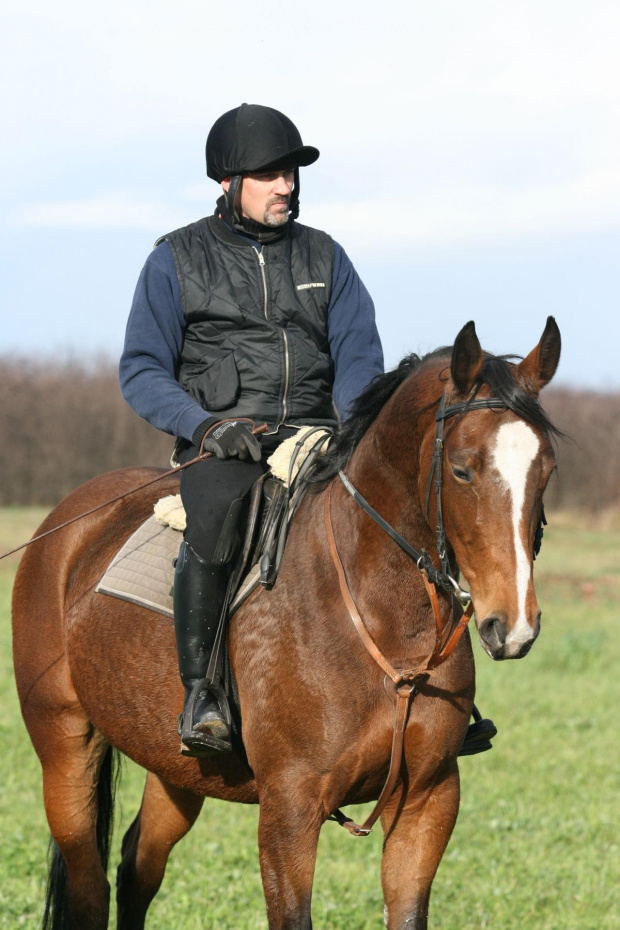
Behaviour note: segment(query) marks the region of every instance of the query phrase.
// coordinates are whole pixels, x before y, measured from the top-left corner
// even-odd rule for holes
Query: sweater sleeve
[[[328,335],[331,353],[335,367],[335,376],[333,392],[334,400],[341,419],[345,420],[354,401],[375,376],[384,373],[384,358],[379,334],[376,326],[374,305],[369,294],[345,252],[339,244],[334,241],[334,265],[331,300],[328,310]]]
[[[121,390],[124,398],[136,413],[157,428],[178,437],[183,437],[191,441],[197,429],[210,416],[180,385],[175,377],[182,347],[185,324],[182,308],[181,293],[173,257],[168,243],[164,241],[154,249],[144,265],[138,281],[127,325],[124,348],[119,368]]]

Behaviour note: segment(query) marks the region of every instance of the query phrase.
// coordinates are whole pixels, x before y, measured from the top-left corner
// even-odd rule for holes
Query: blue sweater
[[[170,246],[164,241],[150,253],[139,277],[127,326],[124,349],[120,363],[120,383],[123,396],[134,411],[160,430],[191,441],[195,431],[210,415],[176,381],[176,372],[183,343],[185,325],[180,287]],[[373,302],[343,249],[334,242],[335,251],[331,299],[328,310],[328,338],[335,369],[333,397],[341,419],[345,419],[353,401],[376,375],[383,373],[383,353],[376,325]]]

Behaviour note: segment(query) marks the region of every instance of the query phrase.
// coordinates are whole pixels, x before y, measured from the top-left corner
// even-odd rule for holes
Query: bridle
[[[367,836],[387,803],[399,777],[405,730],[410,704],[419,683],[448,658],[458,643],[473,613],[473,604],[470,594],[461,587],[452,572],[447,551],[447,540],[443,518],[442,500],[445,421],[454,416],[481,409],[508,409],[507,404],[496,398],[474,398],[446,407],[446,391],[443,392],[435,415],[436,432],[425,501],[425,517],[429,520],[429,506],[434,478],[437,511],[436,546],[441,568],[436,570],[429,554],[423,548],[419,551],[391,526],[366,500],[343,471],[339,469],[338,476],[347,491],[356,502],[399,546],[415,563],[422,575],[432,608],[435,621],[436,633],[433,651],[419,666],[409,669],[396,669],[379,650],[368,632],[353,599],[336,545],[331,518],[332,482],[324,496],[324,519],[330,553],[337,572],[341,595],[356,629],[367,651],[392,682],[397,697],[394,720],[391,759],[388,776],[375,807],[364,823],[359,825],[338,810],[331,815],[354,836]],[[458,600],[465,610],[458,623],[447,636],[440,612],[437,587]]]
[[[436,547],[441,565],[441,571],[435,570],[427,553],[423,550],[422,561],[417,568],[424,568],[431,581],[448,591],[452,591],[464,607],[471,599],[469,593],[463,590],[452,574],[447,551],[447,541],[443,518],[442,498],[444,447],[444,425],[446,420],[456,415],[462,415],[470,411],[484,409],[508,409],[504,402],[495,398],[472,399],[446,407],[446,392],[444,391],[440,400],[439,407],[435,416],[436,428],[434,447],[425,500],[425,513],[427,521],[429,520],[429,506],[434,476],[435,478],[436,518]]]
[[[462,606],[466,606],[471,600],[470,594],[461,587],[453,575],[447,551],[447,540],[443,517],[442,498],[444,447],[444,424],[447,419],[473,410],[488,409],[507,409],[507,405],[499,399],[493,398],[476,399],[446,406],[446,392],[440,398],[439,406],[435,415],[436,432],[425,500],[425,515],[429,521],[429,506],[434,477],[437,521],[436,532],[436,548],[442,568],[436,569],[428,552],[424,549],[418,550],[413,546],[387,522],[380,515],[354,486],[346,474],[340,469],[338,475],[345,488],[362,509],[411,557],[419,571],[423,572],[430,583],[457,597]]]

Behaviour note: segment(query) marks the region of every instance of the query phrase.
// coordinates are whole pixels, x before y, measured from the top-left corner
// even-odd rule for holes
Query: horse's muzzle
[[[516,631],[507,629],[505,621],[500,617],[491,615],[483,620],[478,629],[483,646],[486,652],[497,661],[504,659],[521,659],[529,653],[540,630],[540,624],[539,615],[533,627],[528,626],[526,635],[515,636]]]
[[[494,660],[515,659],[523,658],[530,650],[540,631],[540,615],[539,613],[533,628],[529,628],[529,635],[523,638],[515,639],[514,631],[508,631],[504,620],[500,616],[492,615],[484,619],[479,626],[479,633],[484,649]]]
[[[489,616],[482,621],[479,626],[479,633],[483,646],[487,652],[493,659],[498,660],[506,658],[505,651],[507,632],[504,622],[498,616]]]

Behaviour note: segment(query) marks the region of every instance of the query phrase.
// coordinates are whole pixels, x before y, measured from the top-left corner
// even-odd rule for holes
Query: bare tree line
[[[557,473],[551,477],[546,496],[549,506],[556,509],[579,510],[595,513],[620,508],[620,392],[609,393],[563,388],[547,388],[541,396],[542,402],[553,423],[567,435],[557,443],[558,461]]]
[[[0,505],[54,505],[74,488],[98,474],[129,465],[167,466],[174,440],[147,425],[131,411],[120,395],[116,369],[108,360],[83,364],[73,361],[57,363],[0,357]],[[601,394],[593,391],[550,388],[543,393],[543,403],[553,422],[571,438],[559,443],[559,470],[551,481],[547,494],[547,505],[553,509],[579,509],[595,512],[620,505],[620,393]]]
[[[0,359],[0,505],[53,505],[82,483],[104,472],[130,465],[167,465],[174,440],[152,428],[133,413],[121,396],[116,368],[108,361],[93,362],[89,366],[73,361],[60,364],[22,359]]]

